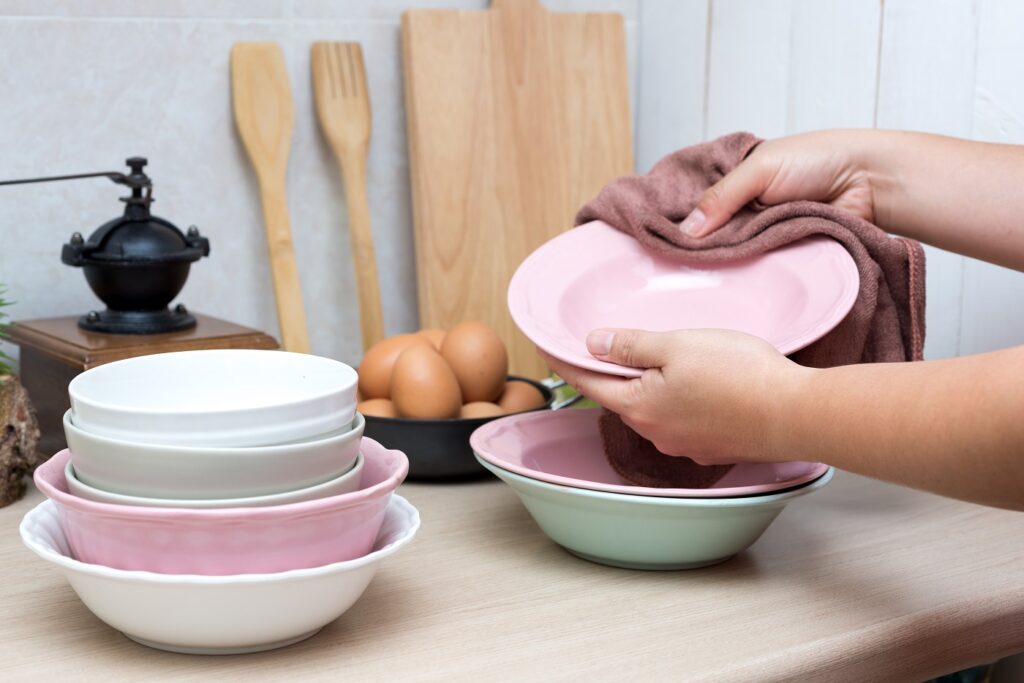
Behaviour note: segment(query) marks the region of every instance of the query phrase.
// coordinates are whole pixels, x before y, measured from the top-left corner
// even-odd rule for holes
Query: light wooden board
[[[415,231],[419,308],[422,327],[448,328],[465,319],[479,319],[495,327],[510,346],[511,371],[539,377],[545,370],[532,345],[512,324],[506,302],[508,280],[523,258],[545,241],[571,227],[575,212],[614,177],[632,172],[633,166],[624,24],[621,15],[609,13],[549,13],[533,0],[499,0],[487,11],[414,10],[402,15],[402,40]]]
[[[185,656],[158,652],[130,642],[91,616],[57,570],[31,554],[17,539],[17,522],[42,497],[37,493],[0,513],[0,600],[6,617],[0,621],[0,680],[7,681],[284,681],[587,681],[662,680],[696,682],[869,681],[873,683],[920,681],[1024,649],[1024,591],[1018,540],[1024,533],[1024,515],[947,500],[842,473],[819,493],[793,502],[751,550],[718,567],[686,572],[640,572],[607,568],[572,557],[544,537],[509,488],[496,481],[462,485],[404,485],[400,491],[420,509],[424,524],[415,542],[384,562],[365,595],[348,613],[310,640],[276,652],[226,657]]]

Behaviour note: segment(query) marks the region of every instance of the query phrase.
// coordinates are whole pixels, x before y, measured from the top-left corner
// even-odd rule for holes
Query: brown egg
[[[398,417],[391,400],[379,399],[371,399],[363,401],[357,404],[357,411],[365,416],[372,416],[390,418]]]
[[[411,346],[402,351],[394,365],[391,378],[390,394],[398,415],[402,417],[424,419],[458,418],[462,402],[458,381],[451,369],[438,352],[429,344]]]
[[[466,321],[451,329],[445,337],[441,350],[441,354],[455,373],[462,392],[463,398],[467,403],[483,401],[491,402],[498,398],[503,391],[508,368],[508,359],[506,347],[494,330],[480,322]]]
[[[423,329],[416,333],[418,335],[427,338],[434,347],[435,347],[439,352],[446,334],[445,330],[435,329]]]
[[[505,412],[499,405],[488,402],[471,402],[462,406],[459,417],[465,419],[472,418],[491,417],[501,415]]]
[[[510,381],[506,383],[505,389],[498,401],[498,405],[507,413],[515,413],[537,408],[545,403],[545,398],[539,390],[527,382],[519,381]]]
[[[407,348],[414,345],[429,346],[429,341],[416,334],[400,334],[381,341],[370,348],[365,354],[358,368],[358,388],[360,396],[365,400],[377,398],[389,398],[389,392],[392,370],[399,354]]]

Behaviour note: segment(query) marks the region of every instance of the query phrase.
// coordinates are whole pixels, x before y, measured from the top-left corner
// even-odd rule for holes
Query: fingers
[[[598,359],[630,367],[644,369],[662,367],[669,356],[672,336],[668,333],[623,329],[599,329],[591,332],[586,339],[589,352]]]
[[[541,351],[537,350],[547,363],[550,369],[576,389],[579,393],[601,405],[615,412],[620,412],[625,409],[631,390],[628,384],[639,380],[620,377],[586,370],[565,363]]]
[[[690,213],[680,226],[683,231],[694,237],[703,237],[721,228],[739,209],[762,194],[768,187],[771,182],[773,174],[770,168],[755,156],[751,156],[706,191],[697,207]]]

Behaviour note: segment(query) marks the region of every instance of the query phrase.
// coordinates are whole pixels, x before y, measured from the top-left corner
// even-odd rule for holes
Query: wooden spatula
[[[300,283],[295,257],[286,198],[286,173],[294,120],[294,107],[283,54],[280,46],[274,43],[240,43],[233,46],[231,53],[231,74],[234,115],[238,131],[256,172],[261,195],[279,322],[284,350],[307,353],[309,346]]]
[[[371,128],[370,103],[361,48],[357,42],[317,42],[312,46],[312,70],[316,107],[321,127],[339,163],[345,187],[349,218],[349,231],[357,280],[363,346],[365,350],[384,337],[382,308],[368,204],[366,181],[368,148]]]

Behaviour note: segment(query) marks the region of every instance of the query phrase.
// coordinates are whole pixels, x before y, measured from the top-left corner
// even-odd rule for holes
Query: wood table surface
[[[818,494],[794,501],[752,549],[717,567],[681,572],[643,572],[607,568],[572,557],[544,537],[511,491],[497,480],[458,485],[405,484],[400,491],[422,511],[423,528],[411,545],[385,561],[364,596],[350,611],[310,640],[278,651],[227,657],[176,655],[137,646],[90,615],[60,574],[21,545],[16,526],[26,511],[43,499],[34,489],[24,500],[0,512],[0,681],[48,680],[159,681],[198,680],[460,680],[917,681],[1024,650],[1024,514],[984,508],[841,473]]]

